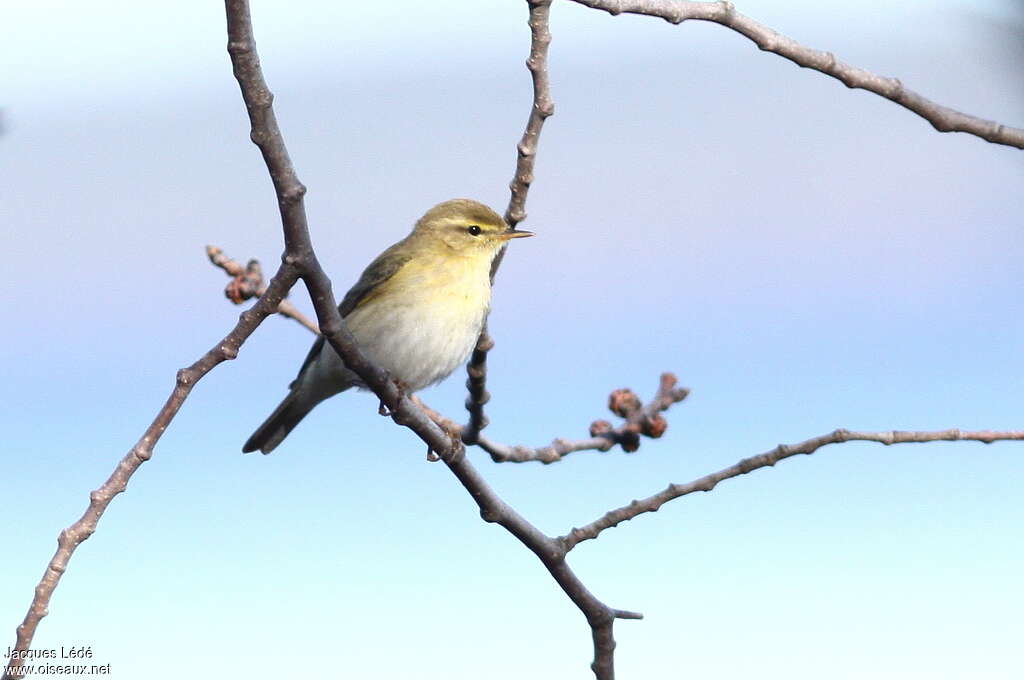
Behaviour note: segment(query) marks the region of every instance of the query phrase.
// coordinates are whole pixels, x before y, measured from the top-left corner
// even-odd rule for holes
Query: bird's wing
[[[399,242],[383,252],[366,268],[357,282],[347,293],[338,307],[340,315],[344,318],[364,302],[371,298],[374,291],[403,267],[411,259],[411,255],[399,251],[399,246],[404,242]],[[325,339],[322,335],[317,338],[306,357],[299,371],[298,376],[302,375],[309,365],[316,359],[323,347]],[[298,377],[292,384],[296,384]]]
[[[370,297],[375,290],[408,263],[411,258],[410,253],[400,251],[399,247],[404,241],[391,246],[380,255],[365,269],[358,281],[347,293],[339,305],[338,309],[343,318],[347,316]]]
[[[325,339],[323,335],[318,335],[307,355],[295,379],[289,385],[289,389],[295,389],[308,366],[314,362],[324,345]]]

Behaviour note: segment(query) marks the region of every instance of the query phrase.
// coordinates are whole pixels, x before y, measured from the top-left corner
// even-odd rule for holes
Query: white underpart
[[[467,360],[477,340],[487,314],[490,296],[489,259],[445,258],[422,275],[404,280],[402,300],[381,305],[379,300],[371,300],[348,315],[344,320],[365,355],[411,391],[417,391],[444,379]],[[346,367],[328,343],[303,380],[303,388],[323,398],[360,382]]]

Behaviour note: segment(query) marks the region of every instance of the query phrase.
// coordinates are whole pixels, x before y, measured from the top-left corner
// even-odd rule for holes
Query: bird
[[[471,199],[452,199],[435,205],[417,221],[410,233],[375,258],[340,302],[338,309],[363,354],[386,371],[407,395],[443,380],[466,362],[485,323],[491,300],[491,265],[498,252],[512,239],[533,236],[532,232],[512,228],[493,209]],[[353,387],[366,388],[358,376],[350,370],[323,336],[316,338],[285,398],[244,444],[243,453],[259,450],[266,455],[275,449],[296,426],[320,402]]]

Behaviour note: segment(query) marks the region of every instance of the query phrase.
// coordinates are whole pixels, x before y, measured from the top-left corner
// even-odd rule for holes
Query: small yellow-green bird
[[[339,312],[364,354],[387,371],[409,394],[443,380],[467,360],[482,329],[490,305],[490,267],[495,256],[509,239],[531,236],[531,232],[513,229],[493,210],[474,200],[454,199],[436,205],[418,220],[410,234],[375,258],[339,304]],[[258,450],[269,454],[318,403],[346,389],[364,386],[357,375],[348,369],[322,336],[315,341],[285,399],[244,444],[243,453]]]

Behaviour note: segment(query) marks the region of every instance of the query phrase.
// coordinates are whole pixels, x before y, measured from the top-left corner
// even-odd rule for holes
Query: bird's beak
[[[510,229],[499,234],[499,238],[506,241],[516,238],[520,238],[533,236],[535,234],[529,231],[513,229]]]

